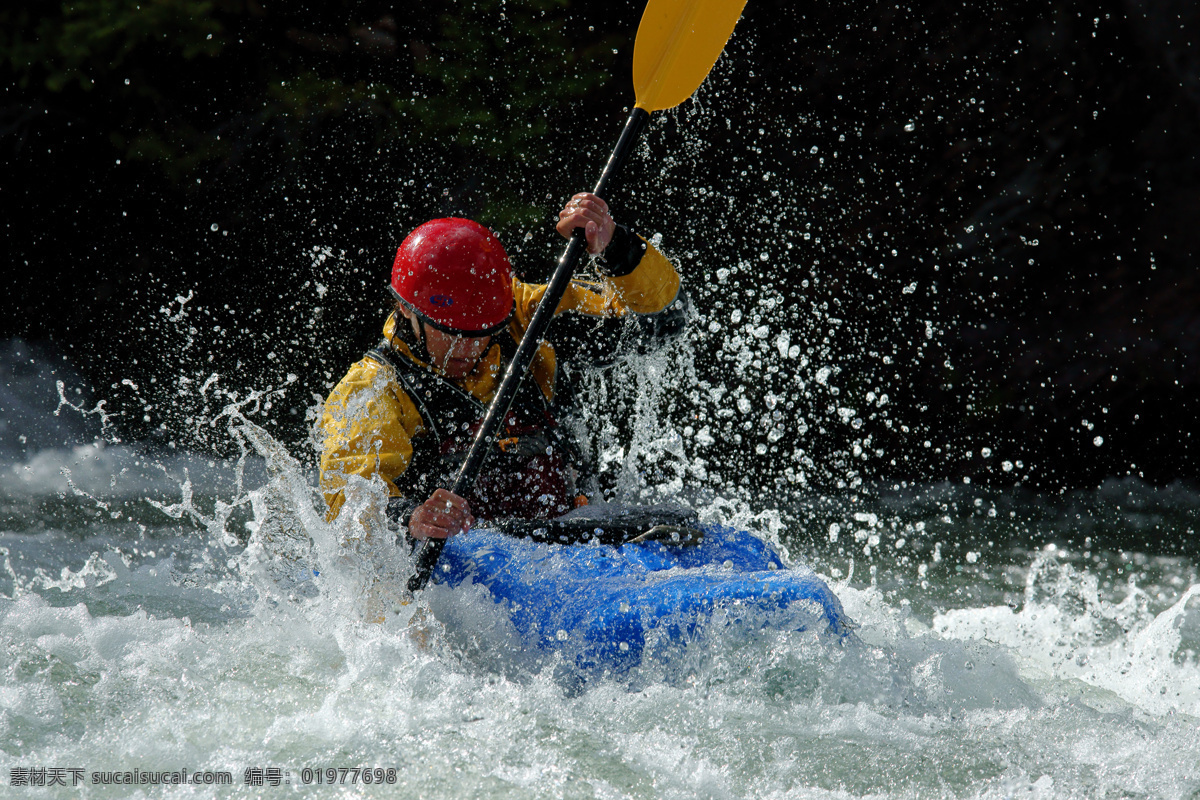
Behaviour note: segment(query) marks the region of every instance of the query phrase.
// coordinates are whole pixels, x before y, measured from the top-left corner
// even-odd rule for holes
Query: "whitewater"
[[[211,420],[239,450],[231,458],[99,440],[8,453],[0,477],[4,521],[0,539],[0,781],[12,797],[222,797],[226,796],[683,798],[1195,796],[1200,787],[1200,580],[1191,557],[1066,546],[1089,520],[1178,539],[1193,536],[1200,499],[1184,487],[1159,489],[1128,480],[1064,498],[949,485],[861,488],[841,496],[780,494],[756,508],[733,496],[687,495],[703,517],[754,529],[827,579],[857,627],[850,639],[777,631],[696,641],[621,676],[572,678],[569,666],[524,653],[506,620],[482,589],[434,587],[415,599],[393,590],[409,566],[403,548],[371,547],[361,532],[372,524],[370,486],[354,523],[325,523],[309,469],[247,417],[256,399],[243,397]],[[655,422],[609,459],[643,465],[684,449]],[[641,496],[686,496],[676,479],[648,486],[642,474]],[[78,413],[59,389],[58,418]]]

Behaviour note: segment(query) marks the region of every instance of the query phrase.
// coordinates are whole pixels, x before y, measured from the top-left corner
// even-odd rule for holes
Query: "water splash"
[[[954,638],[997,642],[1019,653],[1030,676],[1041,681],[1070,679],[1106,691],[1153,714],[1183,713],[1200,717],[1200,663],[1196,630],[1200,625],[1200,585],[1189,586],[1169,607],[1155,614],[1150,609],[1150,600],[1131,577],[1125,598],[1115,603],[1100,597],[1095,574],[1081,573],[1050,555],[1040,554],[1029,568],[1022,608],[999,607],[949,611],[934,618],[935,631]]]

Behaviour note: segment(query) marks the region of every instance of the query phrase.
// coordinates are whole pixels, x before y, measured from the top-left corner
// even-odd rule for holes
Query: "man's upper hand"
[[[573,196],[560,213],[556,229],[564,238],[569,238],[575,228],[584,228],[589,252],[594,255],[602,253],[612,239],[616,226],[605,201],[596,195],[588,192],[582,192]]]

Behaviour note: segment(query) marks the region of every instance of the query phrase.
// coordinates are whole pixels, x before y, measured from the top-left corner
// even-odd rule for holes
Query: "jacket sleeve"
[[[320,484],[327,506],[327,521],[336,518],[345,499],[344,489],[350,474],[369,480],[379,478],[383,480],[391,498],[401,496],[395,480],[409,467],[413,454],[412,437],[424,430],[420,414],[412,401],[391,376],[390,369],[371,359],[363,359],[355,364],[330,395],[323,407],[319,429],[323,439],[320,466]]]
[[[619,226],[600,264],[601,271],[605,273],[601,281],[571,281],[556,311],[557,315],[570,312],[599,317],[620,317],[628,313],[649,314],[661,311],[673,302],[680,290],[680,278],[674,266],[652,245],[623,226]],[[547,288],[545,284],[527,284],[514,280],[515,319],[520,331],[524,331]]]

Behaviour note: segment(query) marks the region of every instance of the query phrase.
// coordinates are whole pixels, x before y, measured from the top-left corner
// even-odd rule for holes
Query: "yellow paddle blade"
[[[648,0],[636,37],[633,70],[636,106],[650,112],[672,108],[690,97],[705,79],[725,46],[747,0]]]

